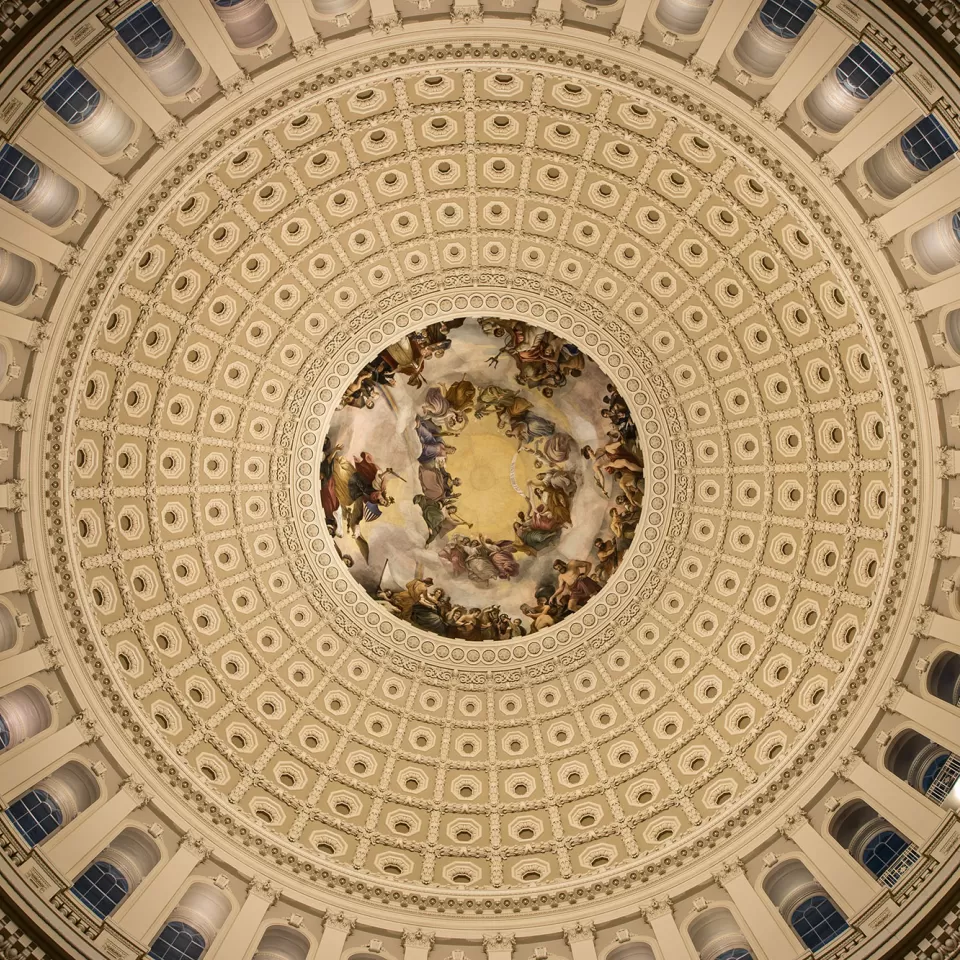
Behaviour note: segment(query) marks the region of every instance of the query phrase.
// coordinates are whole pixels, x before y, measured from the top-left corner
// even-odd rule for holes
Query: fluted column
[[[893,825],[903,831],[906,836],[918,846],[922,846],[939,828],[943,813],[902,780],[883,774],[876,770],[854,751],[845,758],[839,774],[861,789],[871,805]]]
[[[52,641],[45,641],[30,649],[0,661],[0,693],[19,686],[25,679],[43,671],[59,668],[60,663],[59,656],[60,650]]]
[[[827,161],[838,171],[842,172],[861,156],[870,155],[923,116],[923,110],[908,91],[895,78],[885,89],[880,91],[854,122],[850,124],[840,142],[826,154]]]
[[[248,887],[248,894],[240,910],[236,913],[225,934],[219,937],[211,949],[205,956],[206,960],[237,960],[242,957],[253,941],[267,912],[279,897],[279,892],[268,882],[254,879]]]
[[[805,34],[802,45],[792,56],[789,63],[777,83],[761,103],[764,112],[777,118],[781,118],[811,80],[822,77],[835,63],[850,45],[849,35],[831,20],[816,14]]]
[[[0,752],[0,796],[4,803],[9,803],[34,785],[47,773],[54,769],[65,756],[82,745],[98,739],[100,735],[99,729],[90,718],[80,714],[64,727],[49,735],[31,740],[22,749],[14,750],[8,758]]]
[[[183,36],[191,50],[205,58],[223,87],[232,86],[243,74],[215,21],[216,15],[212,8],[209,0],[167,0],[164,6],[176,15],[178,30]]]
[[[411,931],[403,931],[402,942],[404,949],[404,960],[427,960],[434,941],[434,935],[418,929]]]
[[[857,866],[849,854],[827,841],[810,823],[805,814],[799,812],[789,815],[780,828],[782,834],[792,840],[811,862],[817,879],[829,892],[848,917],[857,914],[869,904],[881,891],[880,885],[861,868]]]
[[[187,835],[181,841],[176,853],[162,867],[151,872],[128,899],[121,904],[113,916],[117,926],[132,939],[144,943],[173,909],[182,887],[199,864],[210,855],[210,851],[197,836]]]
[[[724,865],[723,870],[716,876],[716,880],[727,892],[736,906],[747,929],[760,949],[760,955],[755,960],[779,960],[796,955],[797,943],[783,929],[770,900],[760,896],[745,874],[742,864],[736,861]]]
[[[99,45],[84,61],[84,69],[88,70],[93,81],[101,80],[115,91],[118,102],[126,104],[131,115],[139,117],[156,135],[164,133],[175,125],[176,121],[157,96],[138,68],[131,61],[129,54],[118,37],[114,36],[106,43]]]
[[[116,186],[116,178],[87,153],[67,132],[63,124],[57,121],[45,109],[36,111],[26,125],[20,137],[31,154],[61,174],[68,173],[102,197],[109,196]]]
[[[57,833],[46,842],[43,852],[49,863],[70,881],[107,845],[108,838],[118,825],[136,809],[150,802],[151,795],[146,792],[142,783],[128,779],[105,803],[94,809],[83,813],[65,829]]]
[[[328,914],[324,920],[323,932],[317,953],[318,960],[324,960],[328,957],[340,958],[347,938],[355,924],[355,919],[348,917],[342,913]]]
[[[571,927],[564,928],[564,937],[571,951],[572,960],[597,960],[597,955],[595,943],[595,928],[593,922],[579,922]]]
[[[923,729],[919,730],[955,753],[960,755],[960,711],[924,699],[907,690],[902,684],[895,682],[884,702],[884,706],[904,716]]]
[[[727,48],[737,34],[747,18],[759,4],[760,0],[724,0],[709,24],[697,52],[691,59],[692,64],[709,73],[714,72]]]
[[[512,960],[515,941],[514,934],[495,933],[484,935],[483,941],[486,950],[487,960]]]
[[[692,946],[682,935],[673,915],[671,901],[666,898],[652,901],[643,911],[652,928],[662,956],[671,960],[699,960]]]
[[[19,217],[6,206],[0,205],[0,236],[14,240],[17,246],[28,254],[39,258],[57,266],[65,262],[71,250],[71,247],[40,229],[32,219],[25,215]]]

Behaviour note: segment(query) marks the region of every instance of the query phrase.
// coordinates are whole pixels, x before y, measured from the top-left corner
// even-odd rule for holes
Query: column
[[[0,690],[5,691],[16,688],[27,678],[46,670],[56,669],[60,666],[59,655],[59,648],[50,641],[41,641],[37,646],[0,661]]]
[[[798,948],[796,941],[783,930],[770,898],[761,897],[747,877],[741,863],[725,864],[723,872],[717,875],[716,880],[729,894],[752,938],[759,947],[762,954],[756,960],[777,960],[794,956]]]
[[[70,882],[108,845],[108,838],[118,825],[136,809],[143,806],[152,799],[140,781],[126,780],[109,800],[89,813],[83,813],[72,823],[49,839],[44,846],[43,853],[48,862]]]
[[[889,708],[906,717],[922,729],[921,731],[955,753],[960,755],[960,711],[943,706],[938,702],[931,702],[908,691],[900,683],[895,683],[885,703]]]
[[[19,216],[5,205],[0,205],[0,236],[15,239],[16,245],[28,254],[39,258],[57,266],[63,262],[71,248],[66,244],[45,232],[27,215]]]
[[[19,399],[17,400],[6,400],[0,401],[0,425],[17,428],[23,425],[23,412],[25,408],[26,400]],[[17,566],[0,571],[0,592],[9,592],[21,588],[16,586],[4,587],[4,584],[19,582],[19,580],[10,579],[16,576]]]
[[[822,16],[816,16],[809,28],[801,47],[795,51],[781,77],[762,102],[764,111],[777,118],[782,117],[811,80],[821,78],[840,58],[841,54],[852,45],[850,37],[838,25]]]
[[[943,169],[934,172],[911,191],[909,202],[900,202],[891,210],[879,217],[875,222],[888,237],[892,237],[929,218],[944,211],[944,206],[950,204],[950,211],[960,206],[960,163],[955,159],[947,162]]]
[[[790,838],[812,863],[816,878],[828,891],[848,917],[858,914],[863,909],[879,894],[881,889],[878,883],[856,864],[848,854],[825,839],[809,822],[804,813],[797,813],[787,817],[780,829],[782,834]]]
[[[28,564],[24,562],[19,562],[10,567],[0,570],[0,594],[28,591],[32,589],[32,576]],[[12,416],[10,420],[5,420],[3,416],[4,408],[0,405],[0,425],[14,425],[16,421]],[[0,404],[5,403],[0,400]]]
[[[116,178],[87,153],[66,131],[65,127],[51,116],[46,108],[35,112],[26,125],[21,135],[28,152],[54,170],[68,173],[102,197],[109,195],[116,184]]]
[[[928,370],[928,375],[939,391],[941,395],[960,390],[960,365],[951,367],[936,367]],[[947,557],[960,557],[960,534],[950,531],[940,531],[943,538],[943,544],[941,549],[940,556]]]
[[[483,940],[487,956],[487,960],[512,960],[515,938],[513,934],[493,933],[495,934],[485,934]]]
[[[956,648],[957,652],[960,652],[960,620],[928,610],[923,615],[920,632],[929,637],[946,642]]]
[[[862,757],[853,754],[845,758],[840,775],[860,788],[870,804],[893,825],[902,830],[907,837],[920,847],[939,829],[943,816],[942,812],[915,790],[898,778],[886,776],[872,767]]]
[[[281,18],[286,25],[295,49],[318,44],[318,39],[305,5],[305,0],[277,0],[276,5]]]
[[[40,325],[36,320],[28,319],[0,308],[0,331],[5,336],[20,343],[30,345],[34,343],[37,330]]]
[[[127,900],[120,905],[112,917],[120,930],[136,941],[144,943],[173,909],[176,898],[195,869],[210,853],[198,838],[189,834],[181,840],[176,853],[164,864],[150,873]]]
[[[923,111],[907,90],[894,78],[885,90],[881,90],[848,128],[839,143],[825,155],[830,164],[841,172],[845,170],[861,156],[871,155],[923,116]]]
[[[940,477],[945,477],[960,476],[960,449],[945,447],[940,450],[941,468]]]
[[[427,960],[434,941],[434,935],[418,929],[414,931],[403,931],[402,942],[404,949],[403,960]]]
[[[544,26],[560,26],[562,22],[562,7],[561,0],[538,0],[532,18],[532,23]]]
[[[910,298],[916,301],[916,306],[921,314],[934,310],[946,305],[960,301],[960,273],[915,290],[911,291]]]
[[[141,72],[130,60],[130,56],[118,38],[114,36],[106,43],[100,45],[84,61],[84,69],[89,71],[93,81],[101,80],[115,92],[117,101],[125,104],[130,114],[141,119],[155,133],[160,133],[175,124],[175,120],[165,107]]]
[[[100,732],[92,720],[81,714],[64,727],[50,735],[32,739],[20,750],[15,750],[8,759],[0,753],[0,781],[2,785],[0,796],[6,805],[32,787],[47,773],[58,765],[62,758],[85,743],[91,742],[99,738]]]
[[[166,0],[163,8],[176,15],[178,29],[193,52],[202,56],[206,59],[222,86],[233,84],[243,73],[213,18],[217,15],[210,8],[210,0]]]
[[[715,71],[723,55],[735,36],[739,35],[753,11],[759,4],[761,0],[724,0],[709,24],[700,45],[691,62],[711,73]]]
[[[692,947],[681,934],[672,912],[671,902],[667,899],[653,901],[644,911],[647,920],[652,928],[660,950],[661,955],[669,960],[698,960],[697,956]]]
[[[626,0],[621,16],[614,33],[633,37],[639,40],[642,34],[653,0]]]
[[[944,528],[940,528],[936,531],[937,553],[938,558],[955,558],[960,557],[960,533]],[[938,375],[945,392],[950,392],[960,389],[960,366],[946,368],[939,368]]]
[[[597,960],[597,954],[595,944],[595,928],[592,922],[579,922],[568,928],[564,928],[564,937],[571,950],[572,960]]]
[[[253,941],[268,910],[278,900],[279,892],[268,882],[254,879],[248,886],[248,895],[224,936],[220,937],[206,956],[206,960],[239,960]]]
[[[355,925],[355,920],[341,913],[329,914],[325,917],[323,932],[317,952],[317,960],[326,960],[326,958],[339,958],[344,948],[347,937]]]

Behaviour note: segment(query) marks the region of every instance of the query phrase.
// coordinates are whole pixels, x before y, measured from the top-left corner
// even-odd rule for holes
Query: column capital
[[[936,612],[932,608],[925,604],[921,604],[918,609],[917,615],[915,619],[916,629],[920,634],[926,634],[932,626]]]
[[[672,900],[668,897],[654,898],[644,906],[640,907],[642,912],[648,922],[666,916],[672,916]]]
[[[324,919],[324,930],[328,929],[340,931],[349,934],[353,929],[356,922],[355,918],[349,917],[341,911],[337,913],[328,913]]]
[[[14,568],[16,572],[18,591],[30,593],[37,589],[36,575],[31,561],[22,561],[15,564]]]
[[[134,800],[138,808],[148,805],[153,799],[153,794],[146,790],[146,786],[143,781],[138,778],[133,777],[129,777],[121,781],[120,786],[122,790],[130,795]]]
[[[906,692],[906,688],[902,682],[898,680],[892,680],[889,685],[887,691],[879,703],[880,707],[885,710],[896,711],[903,694]]]
[[[862,755],[857,749],[850,749],[841,756],[835,768],[835,772],[839,778],[846,781],[850,781],[852,770],[862,759]]]
[[[711,63],[693,54],[684,62],[684,70],[690,73],[699,80],[705,82],[709,82],[716,76],[718,69],[717,65]]]
[[[89,743],[98,741],[102,735],[102,730],[97,722],[90,716],[83,712],[79,712],[73,721],[81,734],[84,743]]]
[[[212,849],[208,846],[200,835],[192,831],[188,831],[179,841],[178,848],[184,850],[201,862],[212,856]]]
[[[641,46],[642,40],[642,33],[636,30],[632,30],[618,25],[611,31],[610,37],[612,41],[617,43],[626,48],[637,49]]]
[[[728,883],[733,879],[745,875],[745,870],[743,862],[738,858],[725,861],[714,874],[714,878],[719,885],[725,888]]]
[[[401,941],[404,947],[417,947],[429,949],[433,945],[435,937],[433,933],[426,932],[419,928],[415,930],[403,930]]]
[[[488,952],[494,949],[508,950],[512,950],[515,945],[516,939],[514,935],[498,932],[483,935],[483,945]]]
[[[63,254],[59,262],[55,266],[55,270],[65,276],[70,277],[74,276],[82,260],[82,252],[75,246],[70,244],[66,244]]]
[[[595,924],[591,921],[578,922],[571,926],[563,929],[564,938],[567,944],[571,945],[578,942],[593,941],[595,937]]]
[[[44,669],[51,670],[59,669],[61,665],[61,650],[58,644],[53,640],[49,638],[42,638],[36,646],[40,654]]]
[[[841,177],[843,172],[829,155],[825,153],[816,158],[814,165],[815,168],[820,175],[831,182],[837,182]]]
[[[270,881],[256,877],[251,879],[246,888],[249,895],[256,896],[261,899],[265,900],[271,905],[276,904],[282,892]]]
[[[778,826],[780,833],[788,839],[792,839],[797,832],[805,826],[809,826],[809,819],[804,811],[797,809],[786,815]]]

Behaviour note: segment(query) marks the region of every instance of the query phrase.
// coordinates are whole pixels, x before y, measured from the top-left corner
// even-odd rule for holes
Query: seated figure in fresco
[[[558,574],[557,579],[558,585],[549,601],[566,608],[567,612],[574,612],[600,591],[602,585],[590,575],[593,567],[591,561],[577,560],[566,561],[558,559],[554,561],[553,568]]]

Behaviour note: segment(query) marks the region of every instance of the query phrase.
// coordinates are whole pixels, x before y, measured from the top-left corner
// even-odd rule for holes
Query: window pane
[[[815,11],[816,7],[810,0],[767,0],[760,12],[761,22],[773,33],[785,39],[795,39],[800,34]]]
[[[893,73],[893,69],[865,44],[861,43],[851,51],[837,67],[836,74],[843,87],[858,99],[867,100],[880,88]]]
[[[71,890],[74,896],[100,917],[106,917],[112,912],[129,891],[129,885],[126,879],[115,866],[99,861],[92,864],[75,882]]]
[[[102,95],[78,69],[70,67],[43,96],[44,102],[67,124],[76,124],[88,118],[93,112],[100,101]]]
[[[717,957],[716,960],[753,960],[752,956],[748,950],[741,948],[736,948],[724,952]]]
[[[883,830],[869,841],[864,849],[862,857],[863,863],[875,876],[879,876],[908,847],[908,842],[893,830]]]
[[[30,846],[35,846],[58,828],[63,822],[62,812],[54,800],[43,790],[35,789],[14,802],[6,811],[6,815]]]
[[[927,767],[923,774],[921,781],[921,792],[925,793],[932,785],[938,774],[945,764],[949,755],[945,753],[935,758]]]
[[[0,750],[5,749],[10,745],[10,734],[8,726],[2,716],[0,716]]]
[[[921,120],[901,137],[901,146],[905,155],[910,163],[919,170],[926,172],[932,169],[957,152],[957,146],[940,122],[935,116],[931,115]]]
[[[798,906],[791,916],[791,925],[809,950],[816,951],[837,937],[848,927],[847,922],[830,900],[821,895],[809,898]]]
[[[39,165],[20,151],[9,144],[5,144],[0,150],[0,195],[13,202],[20,201],[28,195],[35,185],[39,177]]]
[[[199,960],[206,947],[204,939],[196,930],[181,921],[171,921],[163,929],[151,948],[149,956],[155,960]]]
[[[172,28],[159,9],[152,3],[147,3],[116,25],[117,32],[123,42],[137,59],[145,60],[155,56],[167,48],[174,37]]]

